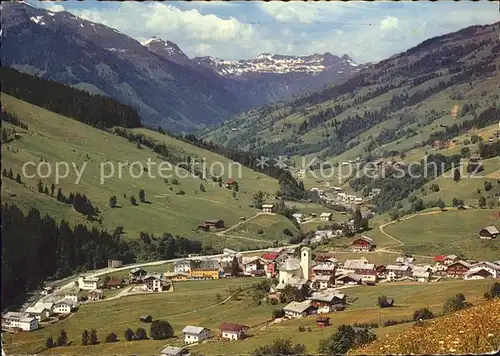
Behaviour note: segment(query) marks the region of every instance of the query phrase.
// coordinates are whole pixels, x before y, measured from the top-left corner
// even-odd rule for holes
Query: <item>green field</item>
[[[284,235],[284,230],[287,229],[295,236],[299,235],[300,232],[292,221],[281,215],[269,215],[260,215],[248,221],[242,223],[224,235],[228,237],[235,235],[240,235],[256,239],[260,239],[268,241],[272,241],[287,242],[291,236]]]
[[[480,229],[489,225],[499,226],[498,209],[475,209],[466,211],[453,210],[424,214],[399,221],[384,228],[386,232],[404,242],[405,250],[417,254],[431,255],[446,254],[462,254],[469,258],[493,260],[500,256],[500,246],[497,240],[480,240],[477,235]]]
[[[8,111],[15,114],[29,126],[28,131],[21,130],[21,138],[2,145],[2,167],[13,171],[14,175],[21,173],[23,164],[30,161],[38,165],[43,159],[52,166],[52,175],[41,180],[49,187],[53,182],[66,196],[71,192],[84,193],[101,212],[103,223],[99,228],[113,230],[119,225],[124,226],[125,238],[136,238],[141,231],[160,235],[166,232],[202,241],[210,245],[238,248],[262,246],[263,242],[250,239],[225,238],[212,233],[197,232],[196,228],[199,223],[208,219],[223,219],[227,227],[236,224],[241,216],[251,217],[259,211],[249,207],[253,200],[253,193],[258,190],[274,193],[278,188],[278,181],[241,166],[241,178],[236,177],[239,171],[238,165],[225,158],[164,135],[143,129],[136,130],[166,144],[169,150],[180,157],[190,156],[197,161],[205,156],[208,175],[211,167],[214,174],[219,174],[224,166],[224,180],[228,179],[231,171],[233,179],[239,182],[239,191],[234,199],[231,190],[213,184],[210,177],[206,183],[192,176],[178,178],[179,184],[174,184],[175,172],[169,169],[164,174],[173,174],[166,184],[157,169],[161,159],[147,147],[138,148],[126,139],[64,117],[6,95],[2,94],[2,103]],[[3,178],[2,197],[5,202],[10,202],[24,208],[35,207],[43,213],[50,213],[54,218],[91,224],[69,206],[59,202],[54,198],[37,192],[36,185],[39,179],[22,177],[23,186]],[[68,162],[70,169],[68,177],[56,183],[54,173],[56,162]],[[115,175],[101,184],[101,163],[110,161],[115,168]],[[147,203],[140,203],[133,207],[128,200],[132,196],[138,197],[140,188],[145,190]],[[133,178],[141,174],[139,163],[145,166],[148,159],[155,163],[150,172],[142,172],[142,178]],[[76,184],[76,175],[71,165],[73,161],[80,170],[86,164],[81,180]],[[118,200],[118,207],[110,208],[108,202],[113,194]],[[129,162],[129,166],[123,166],[121,179],[118,164]],[[104,165],[103,172],[111,173],[111,165]],[[35,172],[34,168],[28,167],[28,174]],[[205,192],[200,191],[200,183],[204,185]],[[180,174],[187,175],[186,171],[179,169]],[[182,189],[186,195],[176,195]],[[211,166],[215,162],[221,162],[218,166]],[[41,173],[46,173],[44,166]],[[134,167],[132,162],[138,162]]]
[[[272,309],[280,307],[271,305],[255,306],[244,294],[240,300],[230,300],[217,307],[217,293],[223,299],[235,291],[238,286],[245,288],[258,281],[252,277],[226,280],[180,282],[175,284],[175,292],[163,294],[132,296],[106,302],[84,305],[70,318],[60,323],[32,333],[10,334],[4,337],[7,353],[33,353],[42,349],[47,336],[56,336],[61,328],[65,329],[72,341],[71,346],[52,349],[48,352],[56,354],[89,354],[98,355],[122,353],[132,353],[149,354],[156,353],[166,345],[181,345],[180,332],[185,325],[201,325],[213,330],[222,322],[236,322],[249,325],[253,336],[241,342],[206,343],[193,348],[207,355],[245,353],[250,352],[258,346],[271,342],[276,338],[289,338],[298,343],[305,343],[309,352],[314,352],[319,340],[325,338],[340,324],[352,324],[356,322],[383,322],[390,319],[399,320],[408,318],[415,309],[428,306],[435,312],[439,312],[445,299],[459,292],[464,293],[468,301],[473,303],[480,299],[491,281],[487,280],[473,281],[450,281],[428,284],[397,283],[370,287],[365,285],[344,290],[350,300],[354,300],[347,310],[330,315],[333,326],[323,330],[316,328],[314,316],[298,320],[285,321],[281,324],[264,324],[270,317]],[[106,344],[102,341],[108,333],[115,332],[122,340],[124,330],[128,327],[135,329],[143,325],[149,332],[149,325],[139,323],[139,315],[150,314],[156,319],[167,319],[172,325],[177,335],[172,339],[161,341],[150,340],[130,342],[122,341],[112,344]],[[96,346],[79,346],[82,330],[95,328],[101,343]],[[382,310],[376,306],[376,300],[381,294],[395,299],[396,307]],[[402,330],[410,324],[387,328],[381,328],[374,331],[381,335]],[[300,325],[311,327],[312,331],[302,333],[297,330]]]

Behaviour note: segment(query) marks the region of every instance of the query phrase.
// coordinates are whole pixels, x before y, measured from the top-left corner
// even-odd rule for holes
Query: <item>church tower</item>
[[[310,248],[308,247],[303,247],[301,248],[300,257],[300,262],[302,273],[302,277],[307,280],[310,280],[311,276],[311,275],[312,253]]]

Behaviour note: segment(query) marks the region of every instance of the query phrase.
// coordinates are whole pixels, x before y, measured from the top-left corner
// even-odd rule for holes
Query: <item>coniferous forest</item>
[[[99,128],[107,128],[115,126],[130,127],[141,127],[141,121],[136,109],[118,102],[112,98],[100,95],[94,95],[51,80],[42,79],[32,75],[22,73],[11,68],[0,67],[1,87],[2,92],[6,93],[15,97],[59,114]]]

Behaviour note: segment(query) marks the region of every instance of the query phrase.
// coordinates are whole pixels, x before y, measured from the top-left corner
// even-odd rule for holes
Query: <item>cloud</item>
[[[45,7],[48,10],[52,12],[60,12],[65,10],[64,6],[57,4],[50,4],[49,6]]]
[[[397,29],[399,26],[399,20],[395,17],[391,16],[387,16],[381,21],[380,22],[379,27],[381,31],[391,31]]]

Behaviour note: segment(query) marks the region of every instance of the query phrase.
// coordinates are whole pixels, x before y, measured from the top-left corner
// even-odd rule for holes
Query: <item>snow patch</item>
[[[48,11],[48,15],[51,16],[55,16],[55,13]]]
[[[43,17],[44,16],[37,16],[35,17],[30,17],[30,20],[37,24],[38,24]]]
[[[81,22],[80,25],[80,27],[84,28],[84,26]]]

